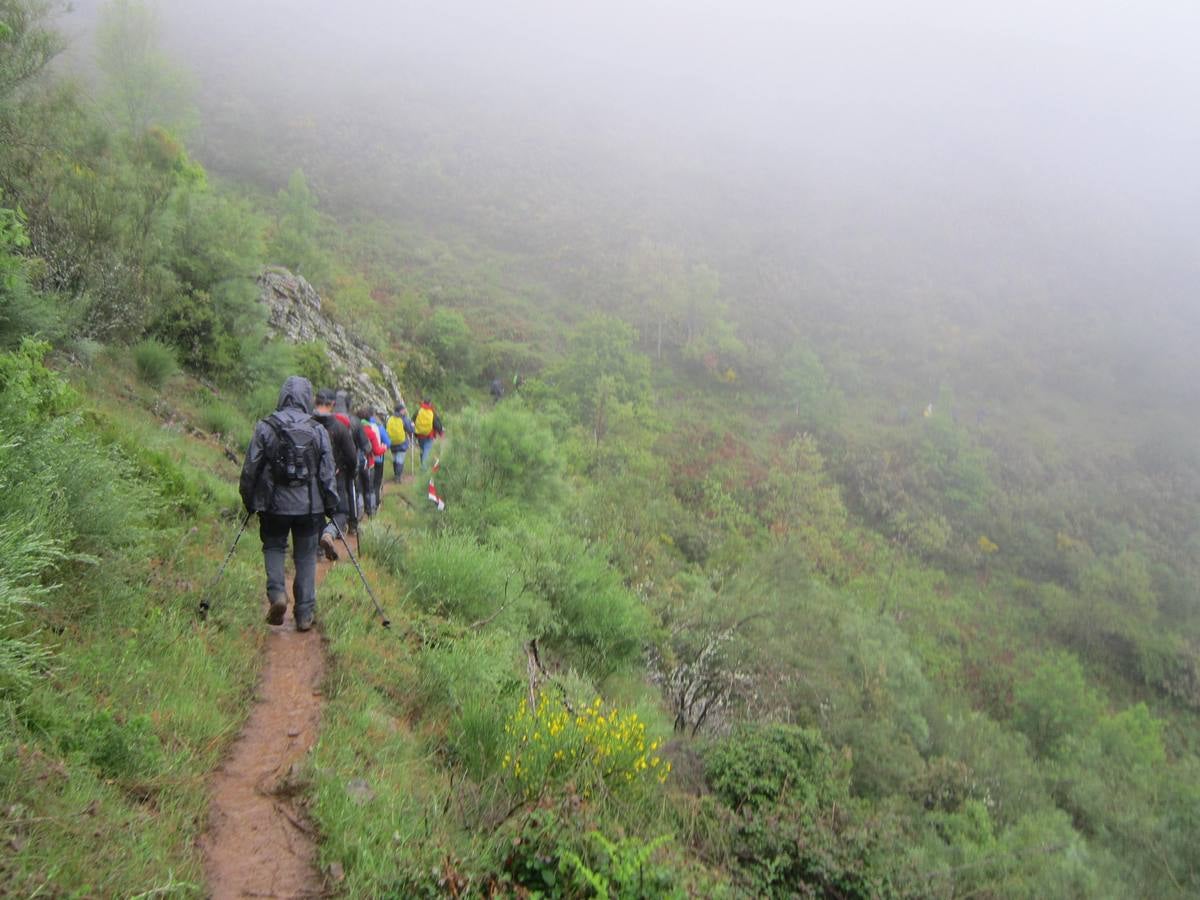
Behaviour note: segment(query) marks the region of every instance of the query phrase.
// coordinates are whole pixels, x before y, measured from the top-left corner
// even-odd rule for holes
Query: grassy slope
[[[214,596],[215,610],[207,625],[197,624],[195,610],[203,586],[211,579],[234,532],[238,506],[232,480],[237,471],[214,440],[193,438],[179,429],[181,418],[199,415],[190,399],[203,389],[181,376],[161,392],[133,382],[127,361],[102,359],[94,371],[70,370],[67,374],[85,398],[87,428],[97,443],[116,446],[163,506],[149,529],[123,550],[89,564],[69,566],[37,617],[55,649],[54,667],[22,705],[0,740],[0,838],[8,845],[0,866],[0,889],[13,895],[132,896],[149,892],[198,895],[204,891],[195,839],[206,819],[206,780],[239,727],[251,699],[262,635],[258,622],[259,565],[250,540],[244,541]],[[161,414],[173,409],[175,425],[166,425]]]

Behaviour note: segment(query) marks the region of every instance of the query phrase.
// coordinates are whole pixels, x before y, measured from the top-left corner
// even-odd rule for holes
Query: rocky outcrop
[[[330,386],[349,390],[356,405],[365,401],[371,406],[389,411],[402,396],[395,374],[383,361],[377,351],[360,338],[329,319],[323,311],[319,294],[304,278],[280,267],[270,267],[259,276],[260,298],[269,308],[269,326],[274,333],[293,343],[324,342],[331,367],[338,377],[337,385],[314,385],[314,387]]]

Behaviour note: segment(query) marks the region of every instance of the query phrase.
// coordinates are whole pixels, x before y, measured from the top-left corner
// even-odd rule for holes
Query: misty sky
[[[548,137],[597,152],[682,166],[787,196],[789,185],[822,186],[882,207],[932,195],[958,206],[967,220],[1011,219],[1015,202],[1032,229],[1044,217],[1056,229],[1099,227],[1124,240],[1190,269],[1196,250],[1200,146],[1200,2],[928,2],[769,2],[765,0],[530,0],[427,3],[389,0],[162,0],[171,45],[202,75],[235,73],[239,85],[295,109],[333,105],[402,129],[413,96],[462,111],[459,127],[500,140],[527,141],[533,158]],[[76,15],[86,16],[97,0],[85,0]]]

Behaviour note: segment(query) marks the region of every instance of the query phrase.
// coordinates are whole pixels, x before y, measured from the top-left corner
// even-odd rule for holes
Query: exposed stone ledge
[[[314,387],[335,387],[350,390],[355,405],[362,402],[389,412],[402,396],[395,374],[383,361],[379,353],[362,339],[330,320],[323,311],[320,295],[304,278],[280,267],[269,267],[259,276],[260,298],[269,308],[269,326],[274,333],[293,343],[324,342],[331,367],[340,379],[336,385],[314,385]]]

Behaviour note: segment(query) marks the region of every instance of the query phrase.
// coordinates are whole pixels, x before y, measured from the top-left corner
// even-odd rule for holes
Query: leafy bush
[[[513,553],[513,566],[521,573],[526,589],[548,604],[553,616],[545,636],[548,647],[561,653],[572,663],[599,680],[635,661],[652,636],[652,620],[641,600],[624,586],[619,575],[598,550],[569,532],[553,519],[540,519],[496,531],[490,540]]]
[[[211,433],[226,438],[232,438],[249,432],[247,423],[243,415],[239,410],[228,403],[216,399],[212,399],[202,407],[200,418],[202,427]]]
[[[554,437],[534,413],[517,402],[508,402],[484,414],[469,408],[456,417],[451,446],[442,461],[439,488],[449,505],[452,521],[482,533],[489,526],[548,511],[561,496],[563,461]]]
[[[1056,757],[1065,752],[1071,739],[1084,736],[1095,727],[1103,708],[1101,697],[1087,683],[1081,666],[1075,657],[1066,653],[1056,653],[1044,660],[1029,679],[1016,687],[1013,725],[1028,738],[1035,754],[1040,757]]]
[[[30,285],[27,262],[20,254],[30,245],[24,226],[24,218],[19,211],[0,207],[0,349],[15,346],[25,337],[36,334],[45,337],[55,337],[59,330],[59,313],[57,305],[36,293]]]
[[[317,340],[296,345],[293,350],[297,373],[307,378],[313,386],[315,391],[325,387],[334,387],[339,382],[330,362],[326,345],[323,341]]]
[[[483,621],[495,616],[496,622],[522,634],[530,630],[537,634],[545,630],[543,625],[533,623],[544,621],[547,612],[524,593],[521,579],[513,566],[498,552],[479,546],[470,535],[450,532],[433,536],[409,548],[407,582],[410,594],[421,605],[470,623]]]
[[[445,644],[429,648],[420,656],[421,674],[417,689],[423,706],[448,712],[445,732],[438,735],[437,746],[451,760],[464,766],[474,777],[481,778],[494,772],[503,751],[505,710],[510,707],[508,700],[518,694],[524,682],[514,672],[513,661],[519,657],[519,650],[501,631],[488,634],[466,635]]]
[[[727,806],[735,810],[757,811],[782,803],[793,804],[805,809],[826,806],[847,799],[849,792],[848,760],[833,753],[819,732],[786,725],[772,725],[756,728],[744,727],[729,738],[711,747],[705,756],[705,777],[714,794]]]
[[[667,834],[626,833],[610,822],[599,822],[587,807],[581,807],[570,800],[556,806],[539,806],[522,821],[519,830],[502,829],[497,836],[503,860],[501,873],[487,878],[491,896],[633,898],[637,899],[693,897],[722,898],[736,895]],[[609,838],[605,833],[616,829],[619,837]]]
[[[159,341],[152,339],[145,339],[133,348],[133,356],[138,378],[150,387],[160,388],[178,371],[179,366],[173,349]]]
[[[866,814],[862,805],[849,797],[849,760],[834,753],[817,732],[792,726],[774,725],[743,729],[709,749],[705,757],[705,777],[723,806],[716,814],[732,834],[732,855],[749,892],[757,896],[819,896],[853,898],[877,898],[897,895],[891,873],[895,851],[882,824]]]
[[[688,896],[677,884],[678,873],[665,866],[651,861],[662,846],[672,840],[668,834],[647,842],[636,838],[610,840],[598,831],[590,832],[588,845],[582,856],[569,850],[562,851],[560,870],[570,886],[582,891],[591,890],[602,900],[609,898],[631,898],[641,900]]]
[[[163,759],[162,748],[147,716],[133,716],[122,722],[107,709],[95,711],[76,721],[72,728],[60,736],[59,742],[65,752],[82,756],[102,774],[109,777],[134,778],[153,774],[161,767]]]
[[[417,341],[430,350],[444,373],[452,373],[460,379],[473,382],[476,376],[475,365],[475,345],[469,328],[462,314],[455,310],[439,308],[417,328]]]

